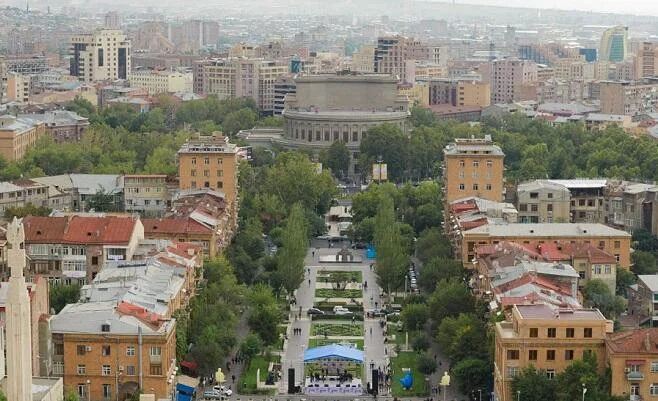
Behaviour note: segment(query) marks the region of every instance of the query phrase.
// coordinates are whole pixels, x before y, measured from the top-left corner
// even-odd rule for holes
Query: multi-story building
[[[478,197],[499,202],[503,199],[503,190],[504,154],[499,146],[493,144],[492,138],[488,135],[483,138],[458,138],[444,149],[444,175],[445,201],[449,203],[455,200],[472,196]]]
[[[292,76],[285,75],[277,78],[274,84],[274,106],[273,115],[281,115],[285,107],[285,98],[287,94],[296,94],[296,84]]]
[[[354,52],[352,55],[352,65],[351,70],[360,73],[373,73],[375,68],[374,64],[375,62],[375,52],[376,46],[372,45],[365,45],[360,47],[358,51]]]
[[[13,72],[9,72],[7,76],[6,90],[7,96],[7,101],[12,102],[19,102],[28,103],[30,94],[30,77]]]
[[[617,62],[611,66],[612,72],[612,76],[611,78],[617,81],[631,81],[635,79],[640,78],[635,76],[635,66],[632,61],[624,61],[622,62]]]
[[[193,73],[187,73],[168,71],[163,72],[157,71],[136,71],[131,73],[128,77],[131,87],[142,88],[151,96],[165,93],[192,92],[193,80]]]
[[[490,84],[486,82],[455,79],[431,79],[429,82],[429,101],[430,105],[434,105],[449,104],[453,106],[475,106],[484,108],[490,106],[491,98],[491,93]]]
[[[127,212],[138,213],[142,216],[147,217],[159,217],[164,215],[165,211],[170,204],[170,197],[167,185],[167,175],[155,175],[137,174],[135,175],[124,175],[124,199],[125,205],[124,210]]]
[[[63,377],[65,387],[87,400],[115,400],[138,393],[141,388],[146,392],[154,394],[156,399],[171,397],[173,386],[170,376],[175,373],[176,363],[176,319],[169,319],[140,307],[124,302],[107,301],[103,302],[75,303],[67,305],[60,313],[52,318],[51,325],[53,348],[53,375]]]
[[[127,79],[131,71],[131,41],[121,30],[110,30],[104,29],[92,33],[73,36],[71,40],[72,44],[72,57],[70,61],[70,75],[77,76],[80,81],[86,82],[109,81],[119,79]]]
[[[32,178],[31,181],[49,186],[49,196],[51,200],[50,208],[67,211],[89,211],[88,201],[100,193],[109,197],[108,199],[112,205],[121,207],[124,203],[123,198],[123,178],[121,175],[105,174],[64,174],[55,176],[39,177]]]
[[[55,110],[53,111],[47,111],[42,114],[19,114],[18,117],[43,122],[45,125],[45,131],[47,135],[53,138],[56,143],[69,142],[76,142],[80,140],[90,124],[88,118],[83,117],[72,111],[62,110]]]
[[[606,360],[609,364],[611,372],[611,395],[634,401],[639,401],[654,398],[658,393],[658,343],[658,328],[639,328],[631,331],[625,331],[609,334],[606,339]]]
[[[655,235],[658,234],[658,186],[644,183],[617,181],[611,181],[606,189],[606,209],[607,215],[605,219],[607,223],[623,229],[631,233],[637,229],[645,229],[651,232]]]
[[[374,52],[374,72],[393,76],[400,80],[404,80],[407,76],[407,61],[411,60],[426,61],[442,67],[447,66],[448,54],[447,47],[441,46],[436,46],[424,44],[417,40],[400,36],[394,36],[390,37],[382,37],[378,38],[377,45]]]
[[[23,56],[8,56],[8,57],[0,59],[5,66],[7,72],[14,72],[23,75],[34,75],[43,73],[49,69],[47,58],[42,56],[27,57]]]
[[[621,26],[618,26],[605,30],[602,35],[599,51],[599,59],[604,61],[619,62],[624,61],[628,56],[629,50],[628,31],[628,27]]]
[[[547,181],[543,180],[538,180],[520,184],[517,188],[516,197],[519,223],[563,223],[570,222],[570,204],[571,196],[569,191],[565,186]]]
[[[514,224],[486,224],[461,232],[460,237],[455,240],[455,248],[458,256],[466,266],[473,267],[476,246],[487,245],[493,245],[505,241],[511,241],[523,244],[535,242],[544,243],[566,244],[570,243],[581,244],[592,244],[614,256],[621,268],[629,269],[631,264],[630,255],[631,237],[629,233],[600,224],[552,223],[518,223]]]
[[[559,59],[554,62],[552,66],[553,66],[555,78],[567,81],[576,80],[590,80],[594,79],[595,71],[594,64],[586,62],[581,58],[574,59]]]
[[[40,121],[35,121],[31,119],[17,117],[10,115],[4,115],[0,117],[0,154],[8,161],[16,161],[22,159],[28,149],[36,144],[37,140],[45,134],[45,124]]]
[[[232,219],[236,219],[238,208],[239,196],[238,185],[239,149],[235,144],[231,144],[228,138],[216,132],[213,136],[207,137],[195,136],[183,144],[178,152],[179,176],[179,186],[181,190],[211,189],[223,193],[227,207]]]
[[[24,218],[25,234],[25,242],[29,259],[29,277],[40,275],[47,277],[54,283],[90,282],[102,268],[107,261],[131,261],[140,240],[144,239],[144,227],[139,219],[129,217],[107,216],[103,215],[83,216],[74,215],[65,217],[28,216]]]
[[[348,175],[361,174],[357,161],[361,139],[366,135],[369,128],[384,123],[395,125],[403,131],[407,130],[407,119],[409,112],[409,103],[406,97],[397,94],[397,79],[384,75],[319,74],[296,77],[296,94],[286,94],[282,145],[289,148],[303,148],[318,151],[329,148],[335,141],[342,140],[347,146],[351,154],[350,166],[348,170]]]
[[[496,60],[490,63],[491,67],[488,78],[491,83],[492,103],[512,103],[521,100],[521,85],[537,81],[537,64],[531,61],[514,59],[504,59],[502,60]]]
[[[640,79],[646,77],[653,77],[658,75],[658,47],[655,43],[649,42],[643,42],[637,52],[634,58],[634,74],[637,79]]]
[[[25,179],[12,182],[0,182],[0,214],[3,215],[6,209],[11,208],[23,207],[27,205],[32,205],[38,207],[42,206],[49,207],[49,187],[31,180]]]
[[[658,84],[645,81],[636,81],[632,82],[626,81],[603,81],[599,83],[601,112],[606,114],[627,115],[634,115],[655,112],[658,101],[658,91],[656,91]]]
[[[553,379],[574,361],[582,359],[588,353],[595,355],[599,364],[599,370],[602,375],[606,363],[605,354],[606,334],[612,332],[613,324],[604,317],[598,309],[559,308],[543,304],[519,304],[512,307],[511,320],[495,324],[494,389],[494,399],[500,401],[514,401],[519,397],[511,392],[512,379],[524,369],[532,366],[545,370],[549,379]]]
[[[636,318],[639,325],[649,322],[650,327],[658,327],[658,275],[652,274],[650,275],[638,275],[637,288],[630,287],[628,296],[629,300],[628,307],[630,314]]]
[[[414,84],[404,83],[398,84],[398,94],[403,95],[407,97],[409,101],[410,107],[414,106],[427,107],[429,106],[429,88],[427,84],[422,82],[419,82]]]
[[[604,203],[607,180],[603,179],[596,180],[594,179],[574,179],[572,180],[546,180],[550,183],[563,186],[569,190],[570,194],[570,219],[566,222],[579,223],[605,223],[605,208]]]
[[[406,65],[404,81],[405,83],[426,82],[432,79],[447,78],[448,74],[448,69],[446,65],[442,65],[425,61],[411,60],[407,60]]]

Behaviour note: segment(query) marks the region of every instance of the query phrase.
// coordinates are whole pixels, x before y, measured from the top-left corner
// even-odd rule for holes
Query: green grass
[[[424,375],[417,370],[416,365],[416,360],[419,354],[412,352],[400,352],[397,357],[391,358],[393,380],[392,381],[392,395],[396,397],[413,396],[425,396],[429,394],[425,387]],[[404,390],[399,380],[407,373],[402,371],[402,368],[410,368],[412,373],[413,383],[411,390]]]
[[[316,336],[326,335],[331,336],[346,336],[351,337],[364,335],[363,326],[362,322],[357,322],[354,324],[350,322],[338,323],[319,323],[313,322],[311,328],[311,335]]]
[[[338,282],[355,282],[362,283],[362,273],[359,271],[329,271],[323,270],[318,273],[317,282],[331,282],[333,283]]]
[[[326,339],[328,340],[322,339],[310,339],[308,344],[308,348],[312,348],[327,345],[333,344],[337,344],[343,342],[355,344],[357,349],[363,350],[364,344],[364,340],[360,339],[356,339],[344,340],[345,341]]]
[[[335,289],[319,288],[321,289],[316,289],[315,293],[315,297],[322,298],[344,298],[348,299],[357,298],[362,298],[363,294],[362,290],[355,289],[351,289],[339,290]]]
[[[259,368],[260,370],[261,381],[265,381],[267,377],[268,369],[270,362],[276,362],[281,358],[277,357],[272,357],[270,361],[259,355],[259,356],[254,357],[250,364],[248,369],[243,372],[240,376],[238,392],[241,394],[267,394],[274,395],[276,390],[257,390],[256,373]]]

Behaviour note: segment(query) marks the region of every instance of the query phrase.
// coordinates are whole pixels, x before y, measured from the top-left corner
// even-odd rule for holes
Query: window
[[[104,384],[102,385],[103,393],[103,398],[111,398],[111,385],[109,384]]]
[[[111,375],[111,369],[110,365],[102,365],[102,374],[103,376],[107,376]]]
[[[194,170],[191,170],[191,176],[194,176],[192,177],[196,176],[196,170],[192,169]]]
[[[573,360],[574,358],[574,350],[565,350],[565,360]]]
[[[551,204],[547,204],[547,210],[548,212],[552,212],[553,210],[553,205]]]
[[[650,387],[650,395],[654,396],[658,395],[658,383],[652,383]]]
[[[538,356],[538,354],[537,350],[529,350],[528,353],[528,359],[531,361],[536,361]]]
[[[465,189],[465,185],[462,183],[460,183],[459,186],[459,190],[463,190]]]
[[[479,185],[476,183],[472,185],[472,189],[476,191],[479,190]]]
[[[204,164],[208,165],[210,162],[209,157],[205,157],[204,160]]]
[[[533,338],[537,338],[538,336],[538,328],[530,328],[529,331],[529,337]]]
[[[126,355],[129,356],[135,356],[135,347],[133,346],[127,346],[126,349]]]
[[[197,181],[191,181],[191,188],[195,189],[197,187],[196,182]]]
[[[150,350],[150,355],[153,356],[161,356],[161,347],[151,347]]]
[[[76,350],[77,348],[77,355],[85,355],[86,353],[86,346],[84,345],[77,345]]]
[[[553,193],[548,193],[547,196],[548,199],[552,199],[553,197]]]
[[[217,171],[217,177],[223,177],[223,170],[219,169]]]
[[[197,162],[196,158],[192,158],[191,163],[192,165],[196,165],[197,163]]]
[[[507,376],[511,378],[516,376],[519,374],[520,370],[518,367],[508,367],[507,370]]]
[[[462,179],[465,177],[465,172],[462,170],[460,170],[459,174],[459,178]]]
[[[579,199],[578,204],[580,206],[585,206],[585,199]]]
[[[528,208],[527,209],[527,204],[519,204],[519,211],[523,212],[527,212]]]
[[[210,175],[210,171],[208,170],[204,170],[204,177],[209,177]]]
[[[507,350],[507,359],[510,360],[518,360],[519,358],[519,350]]]
[[[592,333],[593,335],[592,328],[584,328],[584,337],[587,338],[592,338]]]
[[[608,274],[612,274],[612,269],[611,265],[607,264],[606,266],[605,264],[605,274],[610,275]]]
[[[569,338],[574,338],[575,334],[575,329],[573,328],[566,328],[566,337]]]
[[[222,165],[223,163],[223,158],[218,158],[217,160],[217,164]]]
[[[486,189],[487,191],[491,191],[492,189],[492,184],[486,184]]]
[[[77,364],[77,374],[80,375],[85,375],[86,373],[86,365],[79,364],[78,366]]]
[[[64,354],[64,347],[63,343],[55,343],[54,346],[54,355],[61,356],[65,355]]]
[[[126,375],[130,376],[134,376],[135,374],[135,366],[131,365],[127,365],[129,366],[126,366]]]
[[[531,211],[534,212],[538,212],[538,204],[531,204]]]
[[[619,247],[620,249],[620,241],[614,241],[614,248],[618,249]]]
[[[605,246],[605,241],[599,241],[598,247],[600,248],[604,248]]]
[[[548,328],[547,331],[547,337],[550,338],[555,338],[556,336],[556,328]]]
[[[545,371],[547,372],[546,373],[547,377],[549,380],[553,380],[555,377],[555,370],[553,369],[549,369]]]
[[[546,359],[550,361],[554,361],[555,359],[555,350],[547,350],[546,355]]]
[[[530,196],[531,199],[537,199],[538,197],[538,193],[536,192],[531,192],[529,196]]]
[[[486,166],[490,168],[493,166],[493,161],[491,160],[487,160],[486,162]]]
[[[459,166],[461,167],[465,167],[465,161],[463,160],[459,160]]]
[[[651,364],[651,372],[658,372],[658,361],[652,361]]]
[[[219,189],[223,188],[223,182],[221,181],[217,181],[217,188]]]
[[[151,365],[150,368],[149,373],[150,371],[150,375],[162,375],[162,367],[158,365]]]
[[[474,168],[478,168],[479,166],[479,161],[475,160],[472,163],[472,164]]]

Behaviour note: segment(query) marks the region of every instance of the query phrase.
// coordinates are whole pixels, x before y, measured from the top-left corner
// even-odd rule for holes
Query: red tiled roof
[[[532,242],[528,244],[521,245],[528,250],[542,256],[545,259],[551,261],[563,261],[570,260],[569,255],[561,251],[557,244],[550,242],[540,243],[536,242]]]
[[[147,237],[151,234],[177,234],[200,233],[208,233],[213,231],[209,228],[188,217],[182,218],[173,218],[151,219],[143,219],[142,222],[144,226],[145,236]]]
[[[116,311],[122,315],[126,315],[135,317],[144,323],[156,329],[163,323],[163,316],[152,312],[147,311],[146,309],[126,302],[121,302],[117,307]]]
[[[488,223],[488,219],[486,217],[482,217],[484,218],[472,221],[463,222],[462,221],[461,226],[464,231],[468,230],[485,225]]]
[[[564,252],[568,253],[575,258],[587,258],[592,263],[599,263],[616,264],[617,262],[615,256],[602,249],[598,248],[591,244],[587,244],[583,243],[579,244],[575,243],[569,243],[563,245]]]
[[[59,217],[26,216],[23,221],[25,229],[26,242],[33,243],[76,244],[129,244],[137,221],[131,217],[110,216],[102,217],[71,216]]]
[[[194,257],[194,255],[201,251],[203,248],[199,245],[187,242],[174,242],[173,244],[167,247],[167,251],[171,253],[186,259],[190,259]],[[193,251],[192,255],[188,254],[189,249]]]
[[[658,328],[646,328],[644,329],[637,329],[630,331],[625,331],[609,334],[606,341],[609,351],[616,353],[637,353],[650,354],[654,355],[658,354]]]
[[[475,210],[479,207],[474,203],[457,203],[450,206],[453,212],[457,213],[465,211],[474,210]]]

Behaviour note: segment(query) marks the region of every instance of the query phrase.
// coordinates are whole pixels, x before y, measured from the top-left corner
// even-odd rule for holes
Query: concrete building
[[[516,224],[486,224],[461,232],[460,238],[455,239],[455,249],[465,266],[473,267],[476,246],[487,245],[493,245],[505,241],[511,241],[523,244],[528,244],[533,242],[563,244],[571,243],[580,244],[592,244],[614,256],[621,268],[629,269],[631,264],[630,256],[631,240],[631,235],[624,231],[619,230],[600,224],[550,223],[518,223]]]
[[[38,207],[44,206],[49,208],[49,186],[27,179],[11,182],[0,182],[0,215],[4,215],[5,211],[10,208],[19,208],[28,205],[32,205]]]
[[[444,177],[445,201],[449,203],[455,200],[471,196],[478,197],[499,202],[503,199],[503,190],[504,154],[498,145],[494,145],[491,136],[485,136],[485,138],[456,139],[444,149]]]
[[[409,99],[410,108],[414,106],[425,107],[429,107],[429,86],[425,83],[420,82],[415,84],[404,83],[398,84],[398,94],[405,96]]]
[[[490,106],[491,102],[491,88],[489,83],[478,81],[471,81],[456,79],[431,79],[429,82],[429,99],[430,105],[437,105],[448,104],[454,106],[475,106],[484,108]]]
[[[630,289],[628,308],[631,315],[636,317],[638,326],[648,322],[650,327],[658,327],[658,275],[652,274],[650,275],[638,275],[637,284]]]
[[[124,211],[132,213],[138,213],[144,217],[160,217],[164,215],[165,211],[171,204],[171,197],[167,185],[167,175],[156,175],[136,174],[134,175],[124,175]]]
[[[70,75],[77,76],[80,81],[87,82],[109,81],[119,79],[127,79],[131,71],[131,41],[121,30],[112,30],[104,29],[92,33],[73,36],[71,40],[72,46],[72,57],[70,61]]]
[[[34,145],[41,136],[45,135],[45,123],[25,118],[20,118],[10,115],[4,115],[0,117],[0,154],[5,160],[10,162],[22,159],[28,149]]]
[[[365,45],[360,47],[358,51],[354,52],[352,55],[352,65],[351,70],[360,73],[375,73],[375,54],[376,46],[372,45]]]
[[[636,78],[639,79],[646,77],[653,77],[658,75],[658,47],[655,43],[649,42],[642,42],[640,49],[636,53],[634,59],[634,73]]]
[[[547,181],[543,180],[537,180],[518,185],[516,194],[517,208],[519,212],[518,223],[563,223],[570,222],[570,204],[571,196],[569,191],[565,186]]]
[[[294,80],[293,76],[284,75],[277,78],[274,84],[274,106],[273,115],[280,115],[283,113],[285,106],[285,98],[287,94],[296,94],[296,84]]]
[[[595,67],[593,63],[589,63],[581,58],[570,58],[568,59],[559,59],[554,62],[552,66],[554,70],[554,76],[555,78],[567,81],[576,80],[592,80],[595,76]]]
[[[51,200],[51,208],[66,211],[89,211],[88,201],[99,193],[110,196],[112,204],[117,205],[124,205],[123,197],[124,193],[123,188],[123,178],[121,175],[105,174],[64,174],[55,176],[41,177],[32,178],[31,180],[41,184],[49,186],[49,197]],[[61,200],[58,202],[52,202],[58,199]]]
[[[83,117],[72,111],[62,110],[55,110],[53,111],[47,111],[42,114],[19,114],[18,117],[43,122],[45,126],[45,131],[47,135],[53,138],[56,143],[71,142],[77,142],[81,140],[89,125],[88,118]]]
[[[406,64],[404,80],[405,83],[426,82],[432,79],[444,78],[448,78],[448,69],[446,65],[442,65],[425,61],[411,60],[407,60]]]
[[[491,85],[492,103],[512,103],[521,100],[521,85],[534,82],[538,80],[537,71],[537,64],[533,61],[513,59],[504,59],[500,60],[496,60],[490,63],[490,70],[488,76]]]
[[[495,324],[494,396],[497,401],[514,401],[517,395],[511,393],[511,382],[523,369],[531,366],[545,370],[550,379],[553,379],[574,361],[582,359],[585,354],[590,353],[596,356],[599,364],[599,373],[603,374],[605,367],[605,344],[606,334],[613,331],[612,321],[607,321],[598,309],[559,308],[543,304],[520,304],[513,306],[510,320]]]
[[[632,82],[626,81],[621,82],[613,81],[604,81],[599,83],[601,112],[606,114],[627,115],[635,115],[654,112],[654,104],[658,98],[657,92],[658,84],[645,81],[636,81]]]
[[[17,102],[28,103],[30,99],[30,77],[13,72],[9,72],[7,76],[6,87],[6,93],[7,95],[6,100],[9,102]]]
[[[566,222],[579,223],[605,223],[605,208],[604,204],[605,196],[605,189],[608,181],[604,179],[595,180],[589,179],[574,179],[572,180],[546,180],[550,183],[563,186],[569,190],[570,194],[570,219]]]
[[[606,355],[605,359],[609,364],[611,372],[611,395],[634,401],[653,398],[658,392],[658,346],[658,328],[639,328],[629,331],[624,331],[609,334],[606,339]]]
[[[128,74],[129,86],[143,89],[151,96],[166,93],[170,94],[180,92],[192,92],[193,80],[193,73],[187,73],[168,71],[161,72],[159,71],[136,71]]]
[[[281,143],[284,147],[310,149],[317,151],[329,148],[333,142],[340,140],[345,142],[352,155],[348,175],[359,174],[363,171],[357,164],[360,142],[369,128],[384,123],[390,123],[405,131],[408,127],[406,122],[409,112],[409,102],[405,96],[399,96],[397,92],[397,79],[381,75],[322,74],[310,76],[300,76],[296,78],[296,94],[287,94],[285,102],[283,136]],[[364,166],[365,172],[370,168]]]
[[[139,242],[144,239],[144,227],[139,219],[126,216],[121,217],[98,214],[91,216],[46,217],[38,216],[27,216],[24,220],[26,236],[26,247],[30,260],[29,277],[40,275],[48,278],[53,284],[62,283],[66,284],[90,282],[108,261],[131,261]]]
[[[651,232],[655,235],[658,233],[658,186],[650,184],[620,181],[610,181],[606,190],[606,199],[605,197],[607,217],[605,218],[607,223],[623,229],[631,233],[635,230],[641,228]]]
[[[625,61],[629,53],[628,28],[623,26],[617,26],[606,30],[602,34],[599,52],[599,60],[615,62]]]
[[[379,37],[374,53],[374,73],[385,74],[395,77],[398,81],[403,80],[407,77],[407,61],[411,60],[424,61],[434,64],[441,67],[447,67],[448,55],[448,51],[447,47],[424,44],[417,40],[410,38],[399,36]]]
[[[168,378],[175,372],[176,362],[176,319],[166,319],[162,316],[126,302],[118,303],[110,301],[69,304],[51,320],[54,351],[55,374],[62,377],[66,388],[75,392],[82,398],[89,400],[105,400],[124,399],[142,389],[146,392],[155,394],[155,399],[164,399],[172,394],[172,381]]]

